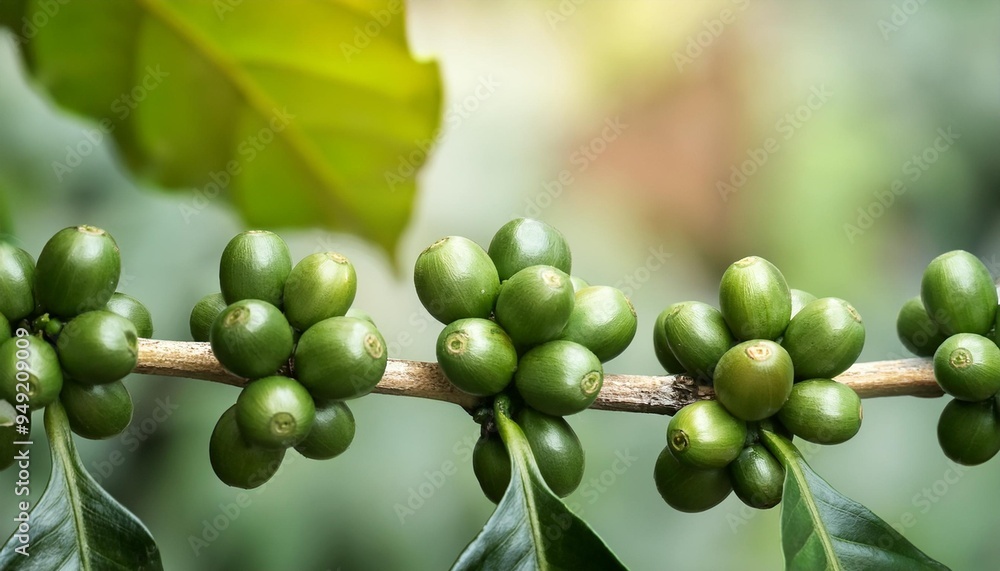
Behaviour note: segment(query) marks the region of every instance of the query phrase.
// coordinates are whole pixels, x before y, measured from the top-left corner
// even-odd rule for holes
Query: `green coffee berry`
[[[39,410],[57,399],[63,384],[63,376],[58,357],[51,345],[39,336],[9,338],[0,345],[0,398],[16,405],[24,403],[26,397],[30,410]]]
[[[680,374],[685,372],[685,368],[680,363],[670,348],[665,326],[666,318],[670,315],[674,308],[673,304],[662,311],[659,315],[654,323],[653,334],[653,340],[654,352],[658,360],[668,374]]]
[[[359,397],[371,392],[382,378],[387,365],[387,354],[385,340],[372,322],[346,316],[330,318],[315,324],[303,333],[297,345],[293,359],[295,376],[317,400],[341,400]]]
[[[517,352],[510,339],[500,326],[489,320],[478,318],[467,318],[453,322],[443,329],[437,340],[436,351],[438,362],[451,383],[464,392],[478,396],[487,396],[497,394],[506,388],[512,380],[518,361]]]
[[[525,406],[515,416],[514,420],[521,428],[530,447],[540,473],[552,492],[561,497],[566,497],[580,486],[584,473],[585,461],[584,451],[581,442],[567,421],[560,417],[547,415]]]
[[[571,275],[570,278],[573,286],[574,292],[578,292],[581,290],[591,286],[584,280],[576,276]]]
[[[71,317],[88,311],[103,309],[116,289],[120,275],[121,265],[119,249],[111,235],[99,228],[91,226],[78,226],[64,229],[55,234],[44,246],[35,269],[35,290],[36,300],[46,311],[62,317]]]
[[[795,383],[788,399],[777,415],[782,424],[798,436],[808,441],[820,444],[839,444],[852,438],[860,429],[863,417],[863,411],[861,399],[851,387],[830,379],[811,379]]]
[[[799,289],[792,288],[789,290],[791,298],[791,317],[793,317],[807,304],[817,299],[817,297],[812,294]]]
[[[193,340],[201,342],[209,342],[211,330],[216,319],[228,305],[225,301],[221,293],[215,293],[204,296],[193,307],[189,320],[189,326],[191,335]]]
[[[475,242],[461,236],[450,236],[436,241],[418,256],[414,269],[414,281],[416,292],[422,304],[433,317],[444,324],[463,318],[489,318],[501,287],[495,266],[487,253]]]
[[[724,273],[720,283],[720,309],[730,330],[738,340],[753,340],[757,339],[774,340],[781,336],[788,324],[791,316],[791,295],[784,277],[776,267],[762,257],[750,256],[733,263]]]
[[[565,238],[557,229],[546,223],[528,218],[518,218],[508,222],[499,229],[491,241],[488,252],[496,267],[501,281],[508,279],[520,271],[531,266],[544,265],[555,267],[567,274],[571,272],[571,254],[569,246]]]
[[[514,381],[516,388],[527,404],[537,410],[553,416],[563,416],[576,413],[586,409],[596,400],[603,383],[603,369],[599,360],[591,351],[581,345],[568,341],[556,340],[533,348],[521,357]]]
[[[860,355],[865,341],[865,330],[861,317],[852,305],[842,299],[829,297],[819,299],[806,305],[789,323],[781,343],[792,359],[796,379],[819,378],[832,378],[848,369]]]
[[[906,301],[903,305],[898,315],[896,324],[898,337],[907,349],[918,356],[927,357],[932,357],[937,349],[948,337],[941,330],[939,325],[927,314],[920,297],[916,296]]]
[[[138,337],[143,338],[152,338],[153,332],[153,325],[151,315],[148,309],[140,302],[132,297],[120,292],[115,292],[108,302],[105,309],[127,319],[132,322],[136,329]]]
[[[356,274],[353,266],[347,258],[335,252],[312,253],[293,267],[284,285],[284,312],[290,324],[297,329],[303,331],[321,320],[346,314],[355,297],[357,286]]]
[[[489,435],[481,435],[474,448],[472,457],[473,469],[484,495],[495,504],[499,503],[506,491],[511,479],[511,460],[504,444],[498,434],[493,433]]]
[[[540,344],[557,338],[566,326],[573,309],[575,298],[571,282],[568,275],[555,267],[539,265],[529,267],[517,273],[504,283],[496,302],[495,318],[518,347],[528,347]]]
[[[748,506],[759,509],[769,509],[781,502],[785,474],[783,468],[776,458],[761,444],[754,444],[743,449],[739,455],[728,467],[729,474],[733,489],[738,497]]]
[[[22,447],[14,443],[30,440],[30,427],[30,423],[27,424],[29,434],[19,435],[14,422],[18,413],[13,405],[4,400],[0,399],[0,472],[13,465],[15,456]]]
[[[1,312],[0,315],[0,343],[2,343],[11,337],[13,332],[9,322],[6,317],[5,318]]]
[[[714,374],[715,368],[719,360],[736,342],[720,312],[710,305],[695,301],[674,304],[670,307],[664,321],[665,334],[672,352],[676,359],[688,373],[703,381],[710,381]]]
[[[355,435],[356,425],[353,414],[346,403],[337,401],[327,401],[316,404],[315,420],[311,429],[306,437],[294,447],[304,457],[320,460],[331,459],[345,452],[349,447]]]
[[[994,325],[998,304],[997,291],[989,271],[977,257],[965,251],[957,250],[940,255],[929,263],[923,275],[921,285],[921,298],[928,314],[940,327],[942,333],[949,335],[960,333],[970,333],[985,335]]]
[[[316,410],[313,399],[307,390],[294,379],[282,376],[270,376],[252,381],[242,389],[236,404],[236,420],[242,435],[249,443],[266,448],[286,448],[294,446],[306,438],[313,426]]]
[[[69,380],[65,380],[60,395],[60,400],[65,410],[71,429],[81,437],[97,440],[110,438],[122,433],[131,421],[133,414],[133,402],[123,382],[119,380],[99,385],[88,385]]]
[[[236,404],[223,413],[216,425],[211,436],[209,450],[210,462],[218,478],[227,485],[247,489],[253,489],[267,482],[278,470],[286,452],[285,448],[264,448],[250,444],[242,436],[236,421]]]
[[[279,309],[267,302],[255,299],[245,299],[231,304],[219,314],[212,326],[210,340],[213,353],[223,366],[235,375],[252,379],[270,376],[286,364],[292,353],[293,345],[292,329]]]
[[[36,307],[34,289],[35,262],[29,254],[20,248],[6,242],[0,241],[0,314],[4,315],[10,322],[16,322],[27,317],[33,313]]]
[[[686,405],[674,415],[667,427],[667,446],[677,459],[694,467],[704,469],[723,468],[735,459],[740,453],[747,437],[747,426],[745,422],[734,417],[717,401],[706,401],[702,400]]]
[[[102,309],[83,313],[72,319],[63,327],[56,344],[56,348],[62,367],[71,378],[85,384],[102,384],[122,379],[134,369],[138,361],[138,353],[137,332],[134,323],[121,316]]]
[[[792,389],[793,381],[793,363],[785,349],[772,341],[760,340],[740,343],[725,353],[719,361],[715,369],[714,384],[717,399],[732,415],[747,421],[757,421],[772,416],[785,404]]]
[[[664,501],[674,509],[688,513],[695,513],[705,511],[721,503],[732,491],[732,485],[726,468],[704,470],[693,467],[676,459],[668,448],[664,448],[657,458],[654,469],[654,481],[657,489]]]
[[[635,310],[631,303],[621,290],[607,286],[591,286],[575,292],[574,305],[568,322],[558,338],[579,343],[590,349],[603,363],[619,355],[628,347],[635,335],[637,328],[637,318]]]
[[[222,295],[228,304],[247,299],[262,300],[278,308],[283,308],[283,293],[286,280],[292,268],[290,252],[287,245],[281,237],[269,231],[251,230],[239,234],[230,240],[221,255],[219,276]]]
[[[980,401],[990,398],[1000,390],[1000,348],[988,338],[969,333],[960,333],[947,338],[936,350],[933,361],[935,377],[943,390],[955,398],[968,401]]]
[[[997,418],[996,403],[993,398],[977,402],[970,402],[954,399],[942,411],[937,428],[938,441],[945,455],[954,462],[970,466],[984,463],[994,457],[1000,450],[1000,423]]]
[[[357,308],[352,307],[346,312],[345,316],[352,317],[364,320],[369,322],[375,324],[374,318],[367,311]]]

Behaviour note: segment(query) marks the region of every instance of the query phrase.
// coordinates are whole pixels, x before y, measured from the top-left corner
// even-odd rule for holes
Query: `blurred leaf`
[[[594,570],[625,569],[623,565],[596,534],[552,493],[541,477],[524,434],[509,416],[509,398],[501,396],[497,398],[494,407],[496,420],[503,440],[512,459],[512,478],[508,489],[485,527],[465,550],[454,565],[452,570],[552,570],[557,569]]]
[[[16,551],[23,545],[14,533],[0,551],[0,570],[47,571],[61,569],[150,571],[163,569],[158,548],[145,526],[101,488],[91,477],[83,466],[75,448],[65,412],[57,400],[45,409],[44,421],[52,456],[52,472],[47,486],[41,498],[30,512],[28,557]]]
[[[95,142],[110,133],[133,171],[162,185],[197,188],[179,214],[189,221],[224,189],[250,226],[319,226],[356,233],[392,251],[411,214],[415,191],[414,175],[426,159],[440,118],[440,76],[436,64],[415,62],[406,47],[404,6],[400,0],[297,0],[278,3],[255,0],[112,0],[97,2],[30,2],[27,19],[41,22],[26,45],[25,58],[35,78],[58,103],[97,121],[86,136]],[[67,156],[66,169],[54,164],[58,176],[72,169],[74,160]]]
[[[910,543],[891,526],[862,505],[840,494],[811,469],[791,442],[771,432],[761,431],[765,446],[784,464],[786,472],[782,502],[781,520],[782,540],[787,570],[845,570],[854,569],[947,570],[947,567],[931,559]]]

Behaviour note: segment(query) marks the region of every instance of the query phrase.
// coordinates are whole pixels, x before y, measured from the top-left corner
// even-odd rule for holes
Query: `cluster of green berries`
[[[79,435],[91,439],[109,438],[122,432],[132,420],[133,401],[121,380],[137,366],[138,338],[152,336],[152,323],[149,311],[135,299],[117,291],[121,269],[120,251],[112,236],[102,229],[90,226],[77,226],[58,231],[43,247],[37,262],[24,250],[6,242],[0,242],[0,406],[24,417],[59,400],[64,407],[72,430]],[[24,439],[25,435],[15,435],[15,426],[0,427],[0,465],[8,466],[14,455],[6,453],[16,438]]]
[[[750,507],[765,509],[780,503],[784,473],[779,461],[760,443],[759,430],[764,429],[822,444],[837,444],[852,438],[860,428],[862,417],[861,399],[851,388],[832,379],[850,367],[861,353],[866,333],[859,313],[845,300],[829,297],[820,299],[800,290],[790,289],[780,271],[766,259],[751,256],[731,264],[720,281],[720,309],[695,301],[674,304],[662,311],[655,324],[653,339],[656,356],[670,374],[686,374],[714,387],[716,400],[699,401],[683,407],[671,420],[667,429],[667,444],[656,463],[653,476],[662,498],[675,509],[688,512],[706,511],[726,498],[732,490]]]
[[[310,459],[330,459],[345,451],[355,436],[355,420],[345,401],[370,393],[381,379],[387,364],[386,343],[368,314],[351,308],[357,289],[356,273],[348,258],[334,252],[314,253],[292,266],[289,248],[279,235],[265,231],[248,231],[235,236],[224,249],[220,263],[220,292],[203,297],[193,308],[190,320],[191,335],[197,341],[209,341],[215,357],[232,374],[249,379],[235,403],[220,418],[210,439],[210,461],[217,476],[227,485],[250,489],[262,485],[276,473],[289,447]]]
[[[996,343],[998,308],[997,289],[989,271],[979,259],[967,252],[959,250],[942,254],[930,262],[922,277],[920,296],[907,300],[897,317],[897,332],[905,347],[919,356],[933,357],[934,376],[944,392],[954,397],[942,410],[937,429],[939,443],[946,456],[956,462],[967,465],[976,465],[986,462],[1000,451],[1000,408],[997,401],[1000,388],[1000,350]]]
[[[445,325],[436,342],[437,361],[445,375],[458,390],[480,397],[491,397],[506,391],[522,404],[515,416],[532,447],[533,454],[549,487],[563,497],[577,488],[583,475],[583,451],[578,438],[563,417],[587,409],[597,397],[603,383],[603,364],[625,350],[635,335],[637,320],[633,306],[620,290],[605,286],[590,286],[571,274],[571,251],[563,235],[553,227],[537,220],[518,218],[500,227],[486,250],[466,237],[451,236],[438,240],[420,254],[415,264],[414,281],[419,299],[430,314]],[[510,478],[510,456],[488,420],[473,456],[474,469],[486,495],[495,502],[501,498]]]

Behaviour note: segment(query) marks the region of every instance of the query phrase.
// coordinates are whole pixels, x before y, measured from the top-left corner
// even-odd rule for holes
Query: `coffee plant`
[[[270,480],[291,454],[318,460],[340,457],[375,419],[355,417],[348,403],[373,392],[434,399],[462,407],[480,430],[470,463],[483,494],[497,508],[454,561],[453,569],[625,569],[617,555],[564,500],[582,484],[587,449],[566,418],[592,409],[667,415],[664,445],[647,484],[665,500],[655,507],[693,513],[711,509],[733,493],[751,509],[780,507],[781,542],[787,569],[946,569],[867,508],[837,491],[809,466],[797,443],[832,445],[847,442],[862,429],[862,397],[952,395],[938,422],[938,438],[945,456],[966,466],[986,462],[1000,451],[1000,360],[997,290],[987,267],[966,251],[947,252],[929,263],[919,293],[898,312],[897,335],[919,359],[856,364],[867,337],[862,318],[849,302],[793,289],[775,264],[754,255],[735,261],[720,277],[718,305],[689,300],[667,306],[639,344],[653,352],[667,373],[661,376],[611,374],[604,367],[635,341],[637,312],[623,289],[588,282],[573,273],[572,250],[561,231],[539,220],[517,217],[499,228],[486,248],[463,236],[443,236],[420,253],[411,269],[415,294],[442,330],[419,341],[435,348],[436,363],[390,359],[388,344],[370,314],[352,306],[361,280],[348,257],[333,251],[317,251],[294,264],[284,239],[269,230],[246,230],[220,246],[218,288],[190,305],[190,340],[154,340],[153,317],[140,300],[117,290],[122,275],[120,246],[106,230],[83,224],[56,231],[36,256],[0,239],[0,466],[19,478],[9,510],[17,528],[0,550],[0,570],[163,570],[158,544],[143,523],[100,486],[80,458],[74,437],[99,440],[123,433],[132,421],[133,401],[122,380],[131,373],[199,379],[234,386],[234,395],[204,443],[216,479],[238,489],[256,489]],[[11,30],[29,71],[58,105],[93,120],[120,148],[125,166],[162,187],[196,189],[184,219],[197,216],[206,201],[224,193],[249,227],[323,228],[353,233],[382,248],[399,268],[394,249],[413,209],[415,178],[441,120],[440,74],[436,64],[414,61],[407,48],[401,2],[304,1],[293,11],[260,2],[187,3],[161,0],[98,3],[16,0],[0,5],[0,24]],[[45,438],[53,462],[47,485],[37,501],[28,494],[31,442]],[[143,103],[108,117],[106,105],[134,85],[144,85]],[[192,104],[192,84],[213,96]]]

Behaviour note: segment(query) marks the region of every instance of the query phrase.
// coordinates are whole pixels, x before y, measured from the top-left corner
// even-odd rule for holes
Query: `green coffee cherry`
[[[685,372],[685,368],[680,363],[675,356],[669,346],[669,340],[665,328],[665,323],[668,316],[674,310],[674,305],[672,305],[662,311],[657,318],[654,324],[653,335],[653,340],[654,352],[658,360],[668,374],[680,374]]]
[[[216,319],[228,306],[221,293],[213,293],[205,296],[198,301],[193,308],[189,320],[190,332],[193,340],[201,342],[209,342],[211,330]]]
[[[947,338],[936,350],[933,361],[935,377],[943,390],[955,398],[968,401],[980,401],[990,398],[1000,390],[1000,348],[988,338],[969,333],[960,333]]]
[[[667,446],[677,459],[696,468],[706,469],[723,468],[735,459],[740,453],[747,437],[747,426],[745,422],[733,417],[719,402],[702,400],[685,406],[673,416],[667,427]]]
[[[266,483],[278,470],[286,452],[285,448],[264,448],[250,444],[242,436],[236,421],[236,405],[233,405],[221,416],[214,429],[210,439],[209,454],[212,467],[218,478],[227,485],[246,489],[253,489]]]
[[[777,505],[781,501],[785,476],[784,469],[775,457],[761,444],[754,444],[743,449],[739,455],[728,467],[729,474],[733,489],[738,497],[748,506],[759,509],[769,509]]]
[[[927,357],[932,357],[937,349],[948,337],[941,330],[939,325],[927,314],[920,297],[916,296],[906,301],[903,305],[898,315],[896,324],[898,337],[907,349],[918,356]]]
[[[944,454],[951,460],[960,464],[971,466],[984,463],[994,457],[1000,449],[1000,423],[997,418],[996,403],[993,398],[977,402],[970,402],[954,399],[944,407],[939,420],[937,430],[938,440]]]
[[[555,267],[538,265],[529,267],[520,271],[504,283],[496,302],[495,318],[518,347],[528,347],[540,344],[557,338],[566,326],[574,307],[575,296],[569,276]]]
[[[571,275],[570,278],[573,286],[574,292],[578,292],[581,290],[591,286],[584,280],[576,276]]]
[[[27,317],[33,313],[35,309],[34,279],[35,271],[35,264],[33,258],[24,250],[6,242],[0,241],[0,314],[4,315],[10,322],[16,322]]]
[[[987,334],[994,325],[998,304],[997,290],[988,270],[979,259],[966,251],[956,250],[941,255],[930,262],[923,275],[921,285],[921,298],[928,314],[940,327],[942,333],[949,335],[961,333]]]
[[[11,337],[13,332],[9,322],[6,317],[5,318],[1,312],[0,315],[0,343],[2,343]]]
[[[137,331],[134,324],[122,316],[103,310],[85,312],[73,318],[63,327],[56,344],[56,348],[62,367],[71,378],[85,384],[102,384],[122,379],[134,369],[138,361]]]
[[[817,299],[817,297],[812,294],[799,289],[792,288],[789,290],[791,298],[791,304],[792,308],[791,313],[791,317],[793,317],[807,304]]]
[[[359,397],[371,392],[381,379],[387,366],[387,354],[385,340],[372,322],[344,316],[326,319],[310,327],[300,338],[294,354],[294,366],[295,376],[317,400],[341,400]]]
[[[63,375],[56,352],[49,343],[38,336],[28,336],[9,339],[0,344],[0,398],[15,405],[24,403],[25,397],[31,410],[39,410],[57,399],[63,384]]]
[[[313,399],[307,390],[294,379],[282,376],[271,376],[252,381],[242,390],[236,404],[236,420],[242,435],[249,443],[266,448],[286,448],[294,446],[306,438],[313,426],[316,410]]]
[[[507,334],[494,322],[479,318],[468,318],[455,321],[443,329],[437,340],[436,351],[438,362],[451,383],[464,392],[478,396],[487,396],[499,393],[509,385],[513,378],[518,361],[516,349]]]
[[[345,316],[352,317],[364,320],[369,322],[374,325],[375,323],[373,316],[366,311],[361,309],[352,307],[346,312]]]
[[[839,444],[852,438],[860,429],[863,417],[863,411],[861,399],[851,387],[830,379],[811,379],[795,383],[788,399],[777,415],[782,424],[798,436],[808,441],[820,444]]]
[[[715,369],[714,384],[717,399],[735,417],[748,421],[757,421],[772,416],[785,404],[791,392],[793,383],[793,363],[785,349],[771,341],[761,340],[743,342],[733,347],[722,356]]]
[[[540,473],[548,486],[558,496],[565,497],[577,489],[583,479],[585,463],[584,451],[578,437],[566,420],[560,417],[547,415],[525,406],[516,414],[514,420],[521,428],[529,444]]]
[[[543,222],[527,218],[518,218],[508,222],[499,229],[492,239],[487,252],[495,264],[500,281],[507,280],[520,271],[531,266],[544,265],[555,267],[569,275],[571,271],[571,254],[569,246],[563,235],[555,228]]]
[[[474,447],[472,458],[474,472],[485,496],[495,504],[499,503],[506,491],[511,479],[511,460],[504,444],[498,434],[494,434],[481,436]]]
[[[147,339],[152,338],[153,332],[153,325],[151,315],[148,309],[140,302],[132,297],[120,292],[115,292],[108,302],[105,309],[127,319],[132,322],[136,329],[138,337]]]
[[[860,355],[865,341],[865,329],[860,316],[853,306],[842,299],[829,297],[819,299],[808,304],[790,321],[782,339],[781,344],[791,357],[796,379],[819,378],[832,378],[848,369]]]
[[[637,318],[635,310],[631,303],[621,290],[607,286],[593,286],[575,292],[574,305],[568,322],[558,338],[580,343],[589,349],[604,363],[619,355],[628,347],[635,335],[637,328]]]
[[[44,246],[35,269],[35,290],[36,300],[46,311],[62,317],[71,317],[88,311],[103,309],[117,288],[121,267],[120,252],[113,238],[102,229],[91,226],[78,226],[64,229],[55,234]]]
[[[304,457],[320,460],[331,459],[341,454],[347,450],[354,438],[356,429],[356,424],[353,414],[346,403],[337,401],[328,401],[316,404],[315,420],[311,429],[306,437],[294,447]]]
[[[664,501],[674,509],[688,513],[695,513],[705,511],[721,503],[732,492],[732,485],[726,469],[698,469],[676,459],[668,448],[664,448],[657,458],[654,469],[654,481],[657,489]]]
[[[521,357],[515,376],[515,386],[528,405],[537,410],[553,416],[565,416],[585,410],[596,400],[603,383],[603,369],[598,358],[585,347],[574,342],[557,340],[535,347]]]
[[[472,317],[489,318],[500,290],[500,283],[495,266],[487,253],[475,242],[461,236],[449,236],[435,242],[418,256],[414,269],[414,282],[417,295],[425,309],[438,321],[447,324],[458,319]]]
[[[133,402],[123,382],[118,381],[97,385],[88,385],[66,380],[60,394],[60,400],[65,410],[71,429],[81,437],[97,440],[110,438],[122,433],[131,421],[133,414]]]
[[[737,339],[744,340],[766,339],[773,340],[781,336],[788,324],[791,316],[791,297],[787,283],[779,270],[765,259],[751,255],[734,263],[724,273],[720,283],[720,309],[730,330]]]
[[[0,399],[0,472],[13,465],[15,456],[22,447],[14,443],[17,442],[30,440],[30,422],[27,426],[29,434],[21,435],[17,434],[17,428],[13,422],[18,414],[13,405],[4,400]]]
[[[695,301],[673,304],[664,321],[665,334],[672,352],[676,359],[688,373],[703,381],[711,381],[718,361],[736,342],[720,312],[710,305]]]
[[[230,240],[221,255],[219,276],[222,295],[228,304],[247,299],[262,300],[278,308],[283,308],[283,293],[286,280],[292,268],[290,252],[287,245],[281,237],[269,231],[251,230],[239,234]]]
[[[235,375],[252,379],[270,376],[286,364],[292,353],[293,345],[292,329],[279,309],[267,302],[255,299],[244,299],[230,305],[220,313],[213,324],[210,335],[212,351],[221,364]]]
[[[347,258],[335,252],[325,252],[310,255],[300,261],[291,271],[287,278],[284,288],[284,312],[290,324],[302,332],[321,320],[346,314],[355,297],[357,286],[355,269]]]

